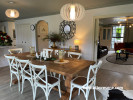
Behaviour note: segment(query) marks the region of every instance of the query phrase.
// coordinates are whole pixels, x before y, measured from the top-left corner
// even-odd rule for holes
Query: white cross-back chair
[[[68,52],[68,57],[74,58],[73,57],[73,55],[76,55],[78,60],[79,59],[80,59],[82,55],[81,53],[75,52]]]
[[[51,58],[52,56],[53,49],[43,49],[43,57],[46,58]]]
[[[23,49],[21,48],[16,48],[14,49],[10,49],[7,51],[11,54],[23,53],[22,52]]]
[[[44,91],[46,98],[46,100],[48,100],[48,97],[53,87],[58,86],[59,92],[59,96],[61,97],[60,83],[60,79],[58,78],[53,77],[51,76],[47,76],[47,70],[46,65],[41,66],[39,65],[30,64],[30,65],[32,68],[34,79],[34,93],[33,100],[35,100],[36,96],[37,87],[43,88],[41,89]],[[36,72],[36,68],[37,70],[41,70],[37,73]],[[42,77],[42,73],[44,76],[45,77]]]
[[[59,55],[59,50],[56,50],[54,51],[55,55]],[[66,54],[66,51],[63,50],[65,54]]]
[[[34,92],[33,85],[33,80],[31,68],[29,65],[29,60],[23,60],[16,58],[16,61],[18,65],[21,69],[22,85],[22,88],[21,93],[23,93],[24,84],[25,80],[28,80],[31,84],[33,92]]]
[[[102,63],[102,61],[99,61],[98,64],[92,65],[89,67],[87,78],[82,76],[79,76],[75,78],[71,81],[71,87],[69,100],[71,100],[72,94],[72,92],[74,88],[78,88],[79,90],[78,96],[80,93],[80,91],[82,91],[86,99],[87,100],[88,100],[90,89],[92,89],[93,87],[94,92],[94,96],[95,100],[96,100],[96,93],[95,89],[96,81],[96,77],[98,70],[100,67]]]
[[[12,76],[13,74],[17,77],[19,90],[20,92],[20,79],[21,75],[20,74],[21,72],[19,71],[21,71],[15,60],[15,56],[9,56],[5,55],[5,56],[7,59],[9,64],[10,70],[10,79],[11,77],[10,82],[10,88],[12,85]]]

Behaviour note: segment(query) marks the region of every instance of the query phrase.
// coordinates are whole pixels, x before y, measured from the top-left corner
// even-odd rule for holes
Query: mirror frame
[[[73,21],[69,21],[63,20],[60,24],[60,29],[59,30],[61,35],[67,40],[68,40],[74,37],[74,36],[76,32],[76,23]],[[66,25],[70,26],[70,32],[69,33],[65,33],[64,29]]]

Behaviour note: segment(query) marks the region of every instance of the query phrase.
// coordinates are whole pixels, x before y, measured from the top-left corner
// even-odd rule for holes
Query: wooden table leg
[[[61,99],[59,100],[69,100],[70,93],[71,83],[72,77],[66,77],[65,84],[66,88],[66,92],[63,94],[62,95]],[[76,95],[79,93],[77,92],[79,91],[75,90],[73,92],[72,98]]]

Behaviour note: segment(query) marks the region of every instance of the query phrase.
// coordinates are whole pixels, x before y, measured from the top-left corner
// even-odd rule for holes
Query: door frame
[[[99,19],[102,18],[106,18],[115,17],[128,16],[133,16],[133,14],[129,13],[120,13],[116,14],[106,15],[98,16],[94,16],[93,19],[94,24],[93,22],[94,26],[94,32],[93,30],[94,34],[94,39],[93,44],[94,42],[93,52],[94,50],[93,56],[93,60],[97,62],[97,48],[98,50],[97,46],[98,48],[98,43],[96,42],[98,42],[99,28]]]

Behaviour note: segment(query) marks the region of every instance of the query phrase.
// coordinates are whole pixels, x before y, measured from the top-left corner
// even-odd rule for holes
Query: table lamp
[[[80,43],[79,39],[75,39],[74,42],[75,46],[75,50],[79,50],[79,41]]]

